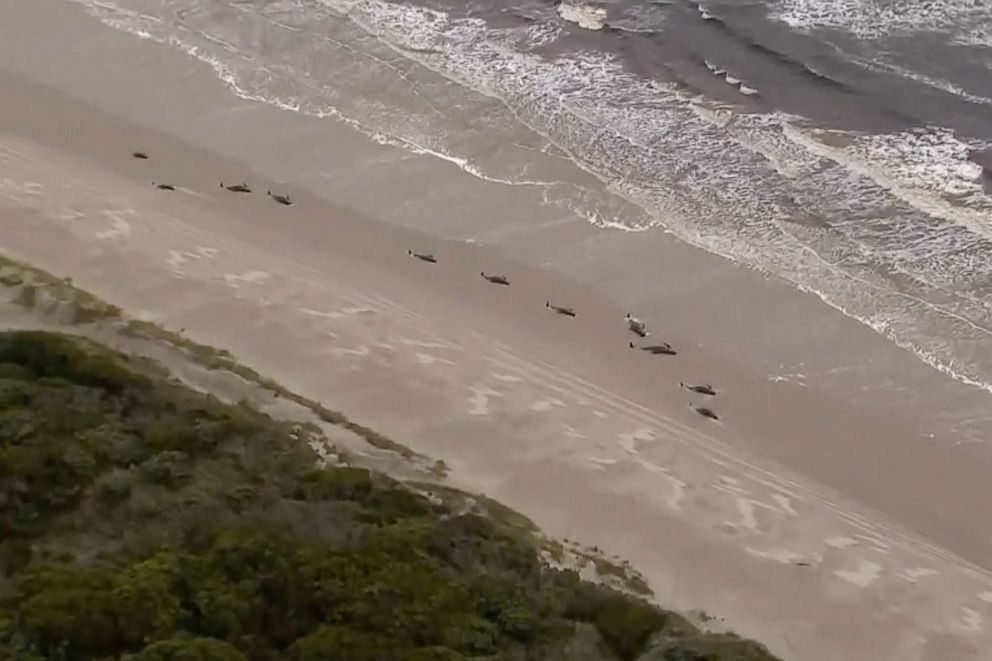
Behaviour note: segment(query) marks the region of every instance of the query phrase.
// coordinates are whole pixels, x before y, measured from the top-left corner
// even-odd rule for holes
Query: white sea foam
[[[868,61],[852,57],[849,61],[867,70],[892,74],[929,86],[959,97],[972,103],[983,105],[992,105],[992,97],[980,95],[965,89],[959,85],[943,79],[933,77],[876,59]]]
[[[608,24],[612,28],[634,33],[654,33],[664,28],[668,18],[668,6],[660,3],[627,3],[623,4],[612,4]]]
[[[815,139],[810,134],[787,127],[788,135],[814,153],[830,158],[850,171],[864,176],[890,191],[896,197],[931,216],[941,218],[962,226],[981,236],[992,239],[992,200],[986,195],[981,181],[982,167],[968,158],[972,151],[989,147],[984,142],[967,143],[957,138],[950,130],[936,127],[889,134],[857,136],[847,147],[837,148]]]
[[[969,46],[984,48],[992,48],[992,22],[985,20],[954,34],[952,42],[958,45]]]
[[[607,14],[606,10],[602,8],[589,5],[575,5],[563,2],[558,5],[557,10],[562,19],[569,22],[574,23],[580,27],[590,30],[602,30],[605,26],[605,21]]]
[[[992,22],[992,4],[971,0],[778,0],[771,7],[772,16],[794,27],[803,29],[822,28],[836,28],[850,31],[864,40],[925,31],[952,31],[956,34],[966,33],[980,39],[988,36],[987,29]]]

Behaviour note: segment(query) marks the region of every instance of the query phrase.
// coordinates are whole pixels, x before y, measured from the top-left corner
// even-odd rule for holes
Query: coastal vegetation
[[[581,580],[575,573],[544,564],[532,529],[434,496],[427,484],[407,485],[358,466],[323,464],[292,424],[274,420],[245,405],[228,405],[178,384],[153,362],[121,355],[82,340],[38,332],[0,332],[0,658],[30,661],[45,659],[230,660],[456,661],[466,659],[517,660],[772,661],[762,646],[732,635],[708,633],[642,599]]]

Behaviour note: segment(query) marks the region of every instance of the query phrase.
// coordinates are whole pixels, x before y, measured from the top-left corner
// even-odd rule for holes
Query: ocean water
[[[610,2],[554,4],[532,0],[497,2],[341,0],[63,0],[80,4],[108,26],[175,47],[209,64],[235,95],[343,123],[383,143],[447,161],[474,176],[494,183],[538,189],[542,200],[609,232],[666,232],[707,251],[785,279],[912,352],[929,365],[975,387],[992,389],[992,3],[957,0],[785,0],[702,2]],[[604,184],[595,189],[561,176],[555,160],[575,165]],[[534,138],[526,144],[512,139],[523,125]]]

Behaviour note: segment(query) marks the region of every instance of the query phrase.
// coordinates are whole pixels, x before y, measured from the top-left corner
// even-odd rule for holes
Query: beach
[[[110,30],[72,4],[14,2],[0,10],[0,253],[55,274],[140,318],[233,353],[240,363],[450,466],[449,483],[496,499],[528,516],[551,536],[594,546],[633,564],[665,607],[705,611],[717,625],[756,639],[786,660],[981,659],[992,644],[992,537],[982,505],[992,501],[992,451],[981,441],[989,428],[987,391],[952,380],[870,329],[780,279],[693,248],[670,235],[606,231],[539,203],[535,188],[483,180],[430,155],[413,155],[356,132],[343,122],[320,120],[232,96],[208,66],[177,51]],[[600,185],[549,157],[539,176],[573,177],[577,188]],[[651,334],[642,340],[626,330],[627,311],[645,319]],[[652,355],[629,344],[670,344],[678,355]],[[679,382],[713,384],[716,398],[690,393]],[[509,287],[488,283],[479,272],[506,275]],[[553,314],[546,303],[572,307],[576,317]],[[291,196],[291,207],[270,200],[265,191]],[[413,259],[409,251],[435,254],[436,264]],[[692,407],[711,407],[720,420],[707,420]],[[245,181],[250,195],[222,188]]]

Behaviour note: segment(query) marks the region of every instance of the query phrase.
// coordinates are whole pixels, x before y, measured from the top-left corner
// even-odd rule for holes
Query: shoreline
[[[796,471],[909,525],[912,531],[942,540],[968,560],[980,562],[992,554],[992,534],[983,532],[961,504],[945,512],[924,503],[992,500],[992,485],[984,477],[992,472],[992,451],[983,445],[948,445],[919,426],[919,415],[905,418],[881,401],[887,393],[861,385],[854,403],[815,383],[773,382],[739,359],[748,353],[750,342],[763,336],[752,324],[781,313],[783,301],[806,301],[787,316],[810,311],[807,304],[832,312],[815,297],[792,291],[784,282],[767,281],[768,293],[746,281],[720,292],[733,276],[728,270],[754,274],[673,241],[664,260],[688,267],[697,257],[704,261],[703,274],[679,283],[680,291],[668,302],[679,315],[647,319],[656,339],[695,350],[678,358],[688,363],[677,376],[629,371],[630,361],[619,366],[597,346],[569,341],[611,386],[636,399],[664,384],[669,388],[657,393],[663,406],[686,404],[682,392],[671,386],[681,380],[702,380],[735,392],[734,400],[721,402],[722,413],[734,417],[735,431],[722,440]],[[526,310],[525,327],[551,292],[566,292],[570,301],[588,299],[611,313],[596,316],[595,337],[608,333],[616,347],[636,337],[624,331],[624,309],[599,289],[506,257],[502,248],[437,238],[415,229],[398,227],[312,194],[306,187],[286,186],[295,198],[336,215],[335,223],[347,225],[345,234],[360,234],[363,239],[348,245],[351,270],[377,282],[386,272],[404,287],[414,272],[417,286],[438,284],[425,273],[409,270],[408,248],[437,252],[438,245],[458,256],[459,273],[473,277],[478,263],[506,265],[501,269],[537,277],[547,295],[538,292],[529,303],[517,301],[489,309],[490,299],[478,299],[473,288],[454,280],[444,283],[460,292],[459,303],[487,320],[483,325],[508,326]],[[138,133],[144,145],[168,145],[170,162],[184,153],[196,153],[194,160],[214,163],[215,172],[237,181],[251,175],[251,167],[100,111],[44,86],[0,70],[5,85],[18,87],[25,93],[14,95],[8,112],[0,114],[0,128],[109,165],[135,183],[148,184],[151,179],[131,170],[127,158],[135,144],[117,135],[123,125]],[[322,219],[293,225],[291,237],[266,231],[265,245],[290,253],[300,242],[332,250],[333,232]],[[705,336],[709,319],[721,308],[741,331],[726,335],[727,345],[715,345]],[[527,340],[540,343],[545,351],[554,353],[562,339],[553,336],[561,327],[546,324]],[[860,337],[847,339],[850,347],[871,340],[874,352],[887,342],[859,324],[850,322]],[[892,396],[904,395],[909,387],[892,374]],[[899,457],[900,477],[885,478],[894,457]],[[765,315],[743,314],[740,309],[758,303]],[[794,421],[802,420],[804,440],[796,444]],[[205,343],[229,348],[228,338],[223,336]],[[403,294],[416,300],[422,291],[419,287]],[[204,72],[202,85],[215,84],[212,76]],[[52,111],[61,104],[71,108],[67,113]],[[842,428],[831,428],[838,418],[846,420]],[[451,314],[444,304],[434,313]],[[703,287],[717,299],[702,296]],[[256,223],[269,222],[264,214]],[[386,254],[403,259],[382,259]]]
[[[972,567],[887,525],[874,509],[967,558],[987,558],[988,539],[967,539],[981,518],[964,510],[969,493],[946,493],[953,480],[978,489],[988,452],[966,447],[947,466],[933,467],[946,448],[933,448],[911,427],[791,384],[775,384],[674,331],[663,337],[681,351],[674,361],[661,362],[627,349],[622,309],[596,290],[503,257],[495,250],[394,228],[288,186],[297,204],[284,210],[257,195],[233,198],[215,187],[220,174],[239,180],[249,176],[242,165],[97,111],[49,89],[2,74],[0,87],[11,102],[0,113],[0,168],[13,184],[0,198],[12,230],[0,242],[0,251],[78,282],[82,288],[151,321],[184,328],[199,342],[228,349],[251,367],[304,395],[346,411],[452,466],[453,477],[523,512],[552,534],[582,539],[625,556],[644,572],[660,601],[686,611],[700,607],[726,617],[731,628],[760,640],[786,658],[887,658],[948,635],[963,646],[983,632],[953,633],[960,614],[949,607],[983,608]],[[721,425],[708,425],[685,406],[690,400],[677,384],[701,375],[717,387]],[[886,532],[888,549],[831,531],[850,521],[847,511]],[[478,266],[510,274],[511,288],[495,291],[477,277]],[[548,314],[542,304],[551,295],[580,312],[575,321]],[[921,556],[940,567],[940,578],[905,580]],[[442,259],[435,268],[408,259],[407,248],[433,251]],[[797,571],[796,559],[820,556],[814,576]],[[164,175],[180,189],[170,196],[149,184]],[[878,599],[902,597],[896,609],[877,614]],[[142,170],[129,152],[140,147],[153,157]],[[866,619],[842,630],[853,609]],[[829,643],[838,629],[852,634],[847,640]],[[795,428],[815,427],[796,443]],[[354,379],[346,388],[335,369]],[[758,598],[765,612],[749,612]],[[258,192],[273,184],[254,180]]]
[[[310,116],[237,96],[212,65],[165,45],[106,27],[78,5],[58,0],[13,0],[12,9],[1,10],[7,26],[0,29],[0,67],[57,89],[105,111],[246,164],[266,178],[296,184],[323,199],[393,225],[454,239],[490,245],[519,261],[550,268],[605,293],[624,308],[637,310],[640,317],[662,320],[676,333],[690,333],[715,351],[767,376],[820,387],[856,406],[865,406],[861,392],[871,392],[871,407],[911,418],[920,430],[950,442],[982,442],[992,430],[992,414],[986,413],[989,394],[936,371],[921,356],[897,345],[868,324],[785,281],[755,269],[740,266],[661,232],[605,232],[566,210],[545,210],[540,194],[525,185],[499,185],[473,176],[451,161],[382,144],[333,119]],[[603,183],[569,161],[556,157],[539,165],[573,186],[602,192]],[[641,214],[640,208],[613,195],[616,214]],[[58,46],[67,34],[79,34],[73,51]],[[518,137],[526,144],[536,138],[528,129]],[[734,333],[715,322],[732,319]],[[392,198],[401,196],[409,201],[400,205]],[[21,56],[38,48],[36,57]]]
[[[571,279],[594,287],[639,316],[663,321],[670,331],[692,335],[711,349],[765,376],[814,386],[851,405],[910,419],[919,432],[947,443],[982,443],[992,434],[989,394],[936,371],[918,354],[883,336],[878,324],[868,324],[783,280],[730,262],[659,231],[634,234],[601,230],[562,207],[549,212],[540,193],[528,186],[480,180],[453,161],[388,145],[390,137],[371,139],[335,119],[317,117],[237,96],[215,66],[169,46],[106,27],[78,5],[60,0],[13,0],[12,9],[1,10],[7,26],[0,29],[0,64],[110,112],[247,164],[264,177],[293,183],[334,204],[342,205],[392,225],[496,247],[501,253],[530,264],[549,267]],[[547,160],[532,145],[540,136],[527,129],[513,135],[534,154],[528,166],[572,187],[603,194],[603,183],[571,161],[555,156]],[[608,215],[641,216],[643,209],[611,193]],[[65,34],[78,35],[72,50],[63,46]],[[464,113],[453,111],[462,122]]]

